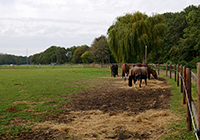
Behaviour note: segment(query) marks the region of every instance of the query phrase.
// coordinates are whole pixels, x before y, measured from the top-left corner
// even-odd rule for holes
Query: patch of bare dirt
[[[171,90],[166,80],[162,78],[148,80],[148,87],[143,84],[140,89],[137,81],[137,90],[133,87],[128,87],[128,81],[124,81],[121,77],[111,78],[108,79],[111,80],[110,84],[101,87],[95,88],[89,91],[84,91],[75,95],[66,95],[65,98],[73,98],[72,102],[64,105],[63,108],[63,112],[58,115],[46,116],[45,121],[34,125],[32,131],[23,131],[18,135],[10,139],[20,140],[27,139],[56,139],[60,140],[64,139],[77,140],[81,139],[86,140],[110,140],[115,139],[119,140],[146,139],[153,139],[151,140],[159,139],[166,134],[166,128],[169,120],[177,120],[176,116],[169,111],[169,105],[171,98]]]

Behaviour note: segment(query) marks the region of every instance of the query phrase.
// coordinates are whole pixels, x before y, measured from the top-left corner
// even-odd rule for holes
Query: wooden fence
[[[166,76],[169,76],[169,78],[172,78],[172,74],[174,76],[174,80],[177,82],[177,86],[180,86],[180,91],[183,95],[183,99],[182,103],[185,104],[187,103],[187,108],[186,112],[187,116],[187,130],[190,131],[192,130],[192,125],[193,127],[194,133],[197,139],[199,140],[200,136],[199,128],[200,124],[200,62],[198,63],[197,64],[197,75],[188,68],[187,68],[184,66],[176,64],[173,65],[169,64],[150,64],[150,67],[154,66],[154,69],[157,69],[158,76],[160,72],[161,71],[166,71]],[[195,81],[194,82],[197,86],[197,97],[198,99],[197,104],[198,110],[196,107],[192,97],[191,90],[191,81]]]

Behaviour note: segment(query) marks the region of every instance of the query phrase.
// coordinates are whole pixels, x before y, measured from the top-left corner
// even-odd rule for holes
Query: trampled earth
[[[143,81],[142,87],[139,89],[139,82],[136,83],[137,89],[128,86],[128,81],[124,81],[121,77],[110,77],[105,79],[108,84],[88,91],[82,91],[81,93],[74,95],[67,95],[63,98],[71,98],[70,103],[66,103],[63,107],[64,110],[58,115],[46,116],[45,121],[40,123],[34,124],[33,130],[20,132],[20,134],[10,139],[20,140],[25,139],[41,140],[44,139],[48,140],[53,139],[60,140],[64,139],[75,140],[109,140],[116,139],[120,140],[145,139],[153,139],[151,140],[159,139],[167,133],[166,130],[169,120],[173,120],[177,118],[169,110],[171,98],[171,93],[170,86],[164,78],[158,76],[158,79],[154,79],[153,77],[147,82],[148,86],[145,86]]]

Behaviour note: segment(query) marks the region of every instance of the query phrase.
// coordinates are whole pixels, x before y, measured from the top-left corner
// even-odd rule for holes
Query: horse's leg
[[[126,81],[127,77],[127,73],[125,73],[125,76],[124,81]]]
[[[150,73],[148,73],[148,78],[150,81]]]
[[[145,77],[145,84],[147,87],[147,79]]]
[[[131,88],[132,84],[132,76],[129,76],[129,84],[128,84]]]
[[[135,84],[137,80],[138,79],[134,78],[134,86],[136,90],[136,84]]]
[[[139,87],[141,88],[142,79],[140,79],[140,82]]]
[[[125,76],[123,70],[122,73],[122,80],[124,76]]]

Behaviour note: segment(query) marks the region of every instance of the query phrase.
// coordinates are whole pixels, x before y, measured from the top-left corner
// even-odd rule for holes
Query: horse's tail
[[[132,84],[132,78],[134,77],[130,76],[129,77],[129,83],[128,84],[131,88]]]
[[[128,71],[127,64],[125,64],[125,73],[129,72]]]

